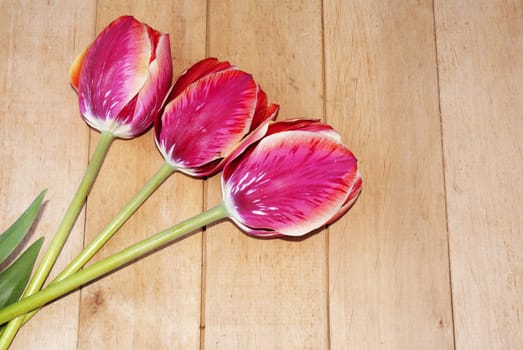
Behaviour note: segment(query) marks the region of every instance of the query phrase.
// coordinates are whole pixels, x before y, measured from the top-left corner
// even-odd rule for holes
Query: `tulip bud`
[[[70,70],[71,83],[78,93],[81,114],[86,122],[92,127],[100,131],[108,131],[121,138],[132,138],[144,132],[150,127],[157,116],[169,91],[172,78],[172,67],[169,35],[160,33],[130,16],[122,16],[111,23],[98,35],[94,42],[77,57]]]
[[[262,136],[268,122],[276,117],[278,106],[274,104],[267,104],[267,96],[250,75],[227,62],[221,62],[214,58],[207,58],[197,63],[181,75],[174,85],[162,115],[155,124],[155,140],[159,150],[168,163],[178,170],[193,176],[209,176],[219,171],[233,151],[255,141]]]
[[[339,135],[329,126],[313,120],[298,119],[270,124],[265,136],[242,152],[235,153],[233,158],[225,165],[222,176],[222,189],[225,205],[232,220],[244,231],[255,236],[271,237],[284,236],[301,236],[332,222],[349,209],[360,193],[362,181],[357,168],[357,161],[352,152],[341,143]]]

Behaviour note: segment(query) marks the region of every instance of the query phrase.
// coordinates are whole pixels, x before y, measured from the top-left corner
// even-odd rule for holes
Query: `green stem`
[[[223,202],[217,206],[165,230],[161,231],[156,234],[122,250],[64,279],[49,286],[37,293],[33,295],[23,299],[0,310],[0,324],[40,307],[51,301],[52,301],[77,288],[148,254],[153,251],[202,227],[211,223],[215,222],[228,216],[227,210]]]
[[[166,161],[156,173],[114,218],[82,251],[50,284],[51,285],[73,274],[82,268],[104,245],[147,199],[176,169]],[[25,324],[39,310],[35,310],[26,315],[24,321]]]
[[[96,148],[92,156],[83,178],[66,212],[64,217],[55,234],[55,235],[25,291],[23,297],[29,296],[40,290],[64,245],[67,238],[80,212],[85,203],[87,196],[95,180],[114,137],[111,132],[103,131],[101,135]],[[23,323],[24,318],[20,317],[7,324],[0,339],[0,350],[8,349],[7,348]]]

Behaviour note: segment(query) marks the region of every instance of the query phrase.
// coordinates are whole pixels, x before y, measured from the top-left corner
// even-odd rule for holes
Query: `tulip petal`
[[[114,131],[121,137],[131,137],[142,133],[151,126],[165,100],[165,92],[169,90],[169,86],[171,82],[172,76],[171,53],[170,48],[169,35],[161,35],[156,38],[157,42],[153,42],[156,46],[154,53],[154,59],[149,66],[149,76],[136,98],[136,104],[127,104],[133,106],[133,111],[126,111],[125,107],[119,115],[123,124],[122,129],[127,128],[126,124],[132,127],[131,132],[124,136],[123,132]]]
[[[149,65],[151,49],[151,45],[145,25],[128,16],[118,18],[113,22],[97,37],[84,58],[78,86],[81,112],[85,117],[88,123],[99,129],[111,131],[116,119],[122,110],[139,92],[149,75]]]
[[[274,121],[276,118],[279,112],[280,106],[277,104],[269,104],[267,108],[266,117],[264,120],[265,121]]]
[[[279,132],[266,137],[236,160],[227,164],[222,177],[222,185],[224,193],[224,200],[234,222],[248,227],[253,231],[272,232],[292,236],[303,235],[326,224],[338,212],[349,196],[354,177],[357,172],[356,159],[345,146],[324,135],[313,132],[300,130]]]
[[[220,62],[217,58],[211,57],[210,58],[206,58],[198,62],[182,73],[175,83],[170,95],[169,99],[173,99],[181,93],[191,84],[207,75],[225,70],[232,69],[238,69],[226,61]]]
[[[76,57],[71,66],[69,71],[70,81],[73,87],[78,91],[79,86],[81,69],[86,55],[90,47],[87,47],[86,49]]]
[[[343,205],[338,211],[335,216],[330,219],[326,224],[329,224],[335,221],[340,217],[347,211],[350,209],[355,202],[361,192],[362,183],[362,179],[359,170],[355,175],[353,180],[352,185],[349,196]]]
[[[266,120],[267,116],[267,110],[268,106],[267,105],[268,102],[266,93],[262,90],[260,86],[258,85],[257,101],[256,110],[255,115],[254,113],[251,129],[255,129]]]
[[[205,77],[190,85],[183,93],[168,104],[159,123],[157,123],[155,136],[158,147],[166,159],[181,171],[191,174],[190,168],[199,167],[227,155],[249,130],[256,105],[257,86],[249,74],[236,70],[226,70]]]
[[[276,122],[277,123],[271,123],[267,132],[267,135],[278,133],[284,131],[296,130],[309,131],[317,133],[330,138],[336,142],[341,143],[341,137],[330,125],[322,123],[319,119],[309,119],[298,118],[294,119],[290,119]]]
[[[233,218],[234,223],[244,232],[250,235],[262,238],[277,238],[284,237],[286,236],[282,234],[269,229],[255,229],[245,225],[241,222]]]

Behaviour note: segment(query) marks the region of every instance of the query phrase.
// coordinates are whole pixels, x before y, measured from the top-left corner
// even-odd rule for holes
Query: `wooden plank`
[[[93,34],[94,6],[83,1],[56,1],[52,2],[32,1],[0,1],[0,8],[0,221],[2,229],[12,222],[41,190],[48,188],[46,203],[38,220],[38,224],[27,243],[41,236],[46,237],[43,249],[47,248],[79,183],[87,164],[88,128],[79,115],[77,97],[68,80],[68,68],[83,42]],[[76,349],[79,294],[75,293],[46,308],[21,329],[11,349]],[[84,215],[82,213],[55,267],[61,269],[82,247]]]
[[[79,349],[197,349],[199,344],[201,235],[194,235],[121,270],[82,290],[79,339]],[[164,162],[154,144],[152,131],[137,139],[126,141],[119,140],[113,145],[99,180],[88,203],[86,237],[93,237],[142,186]],[[176,75],[187,66],[205,55],[206,1],[192,1],[190,7],[182,1],[140,1],[126,2],[98,1],[97,32],[103,29],[106,24],[122,14],[131,14],[162,32],[170,33]],[[162,186],[109,243],[99,256],[105,256],[162,229],[201,212],[202,208],[203,188],[202,182],[176,174]],[[97,135],[94,131],[91,147],[95,146]]]
[[[523,3],[519,1],[466,1],[462,2],[436,1],[436,22],[441,94],[441,102],[448,210],[456,347],[462,349],[515,349],[523,347],[523,296],[521,288],[523,281],[523,221],[520,202],[523,195],[523,116],[523,47]]]
[[[329,237],[329,286],[331,323],[330,332],[332,349],[449,349],[453,347],[451,303],[449,280],[442,158],[432,6],[432,1],[405,2],[357,1],[325,0],[325,32],[327,120],[337,128],[358,157],[364,183],[362,195],[350,213],[331,226]]]
[[[328,347],[327,328],[325,231],[302,241],[260,240],[246,236],[231,224],[225,221],[208,229],[206,250],[205,329],[205,347],[209,349],[324,349]],[[242,1],[211,1],[209,11],[209,54],[230,61],[246,71],[251,72],[267,93],[270,101],[281,104],[280,120],[304,115],[317,118],[323,115],[322,90],[321,1],[300,2],[275,0],[267,1]],[[209,179],[208,194],[208,207],[213,206],[221,200],[219,177]]]

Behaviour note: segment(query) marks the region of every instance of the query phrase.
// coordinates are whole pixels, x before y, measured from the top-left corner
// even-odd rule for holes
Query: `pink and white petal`
[[[285,131],[296,130],[309,131],[318,133],[330,138],[334,141],[340,143],[341,139],[340,135],[329,125],[323,123],[318,119],[311,119],[298,118],[294,119],[290,119],[271,123],[267,135],[269,135]]]
[[[244,232],[250,235],[262,238],[278,238],[286,236],[284,235],[283,235],[277,232],[271,230],[259,229],[254,229],[250,227],[245,225],[234,217],[232,216],[229,218]]]
[[[119,18],[110,24],[96,39],[89,50],[83,62],[79,85],[80,110],[85,116],[100,119],[116,118],[120,112],[138,93],[148,77],[149,62],[152,48],[150,43],[145,25],[128,16]]]
[[[127,135],[120,135],[115,131],[118,137],[126,138],[135,136],[142,133],[148,129],[152,124],[164,102],[170,87],[172,76],[171,54],[169,36],[165,34],[157,37],[158,42],[152,44],[156,48],[153,54],[155,58],[149,65],[149,75],[138,95],[133,113],[126,116],[121,116],[121,122],[131,126],[131,132]]]
[[[191,168],[198,167],[227,155],[249,130],[256,103],[256,85],[251,76],[241,71],[232,71],[228,70],[213,74],[199,80],[185,89],[184,93],[169,103],[166,107],[159,125],[156,129],[157,144],[164,155],[175,166],[179,168]]]
[[[220,62],[217,58],[211,57],[210,58],[206,58],[198,62],[182,73],[175,83],[172,90],[170,94],[169,100],[171,100],[178,96],[181,93],[190,85],[196,81],[210,74],[229,69],[238,69],[226,61]]]
[[[347,148],[323,135],[307,131],[286,131],[265,137],[252,149],[242,155],[239,161],[231,163],[234,167],[233,172],[225,171],[223,176],[224,200],[232,217],[253,229],[269,229],[284,235],[301,236],[326,224],[338,211],[346,199],[352,183],[353,174],[357,171],[356,160]]]
[[[361,192],[362,182],[362,178],[358,170],[353,179],[353,184],[349,194],[344,204],[338,211],[326,224],[330,224],[334,222],[352,207]]]
[[[198,177],[198,178],[211,176],[215,174],[220,171],[223,166],[221,164],[223,159],[216,159],[203,165],[198,167],[184,168],[178,168],[179,171],[193,177]]]

